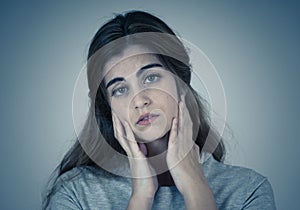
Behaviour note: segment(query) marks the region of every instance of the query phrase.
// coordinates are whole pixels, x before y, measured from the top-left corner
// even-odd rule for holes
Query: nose
[[[132,104],[133,102],[133,107],[136,109],[141,109],[146,107],[150,105],[151,101],[149,97],[143,92],[142,92],[138,94],[133,98]]]

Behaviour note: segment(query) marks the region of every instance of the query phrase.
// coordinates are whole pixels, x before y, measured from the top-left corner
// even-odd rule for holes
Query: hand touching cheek
[[[179,106],[179,112],[177,117],[173,119],[172,126],[170,133],[169,141],[168,145],[167,162],[170,172],[177,187],[180,192],[184,197],[187,209],[216,209],[216,206],[213,195],[207,183],[202,171],[200,160],[199,148],[192,139],[193,135],[193,124],[188,111],[185,104],[184,97],[182,96],[178,106]]]

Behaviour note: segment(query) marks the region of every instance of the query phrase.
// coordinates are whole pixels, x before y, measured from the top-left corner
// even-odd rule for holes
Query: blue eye
[[[146,77],[144,81],[144,83],[151,83],[155,82],[159,80],[160,76],[156,74],[152,74],[147,76]]]
[[[124,95],[127,91],[128,89],[125,87],[121,87],[114,89],[112,92],[112,96],[120,96]]]

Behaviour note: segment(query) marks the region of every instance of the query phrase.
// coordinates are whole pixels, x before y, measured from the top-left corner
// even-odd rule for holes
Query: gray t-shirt
[[[61,176],[56,192],[50,200],[50,209],[57,210],[55,209],[64,210],[89,209],[93,210],[100,209],[126,209],[131,195],[131,179],[113,175],[101,169],[93,167],[86,166],[72,169]],[[234,166],[224,164],[217,161],[210,155],[202,164],[202,169],[209,185],[214,195],[218,210],[233,210],[237,209],[258,210],[271,210],[276,209],[274,199],[272,188],[267,178],[250,169]],[[175,210],[185,209],[183,197],[175,186],[163,186],[158,188],[153,203],[152,209],[177,209]]]

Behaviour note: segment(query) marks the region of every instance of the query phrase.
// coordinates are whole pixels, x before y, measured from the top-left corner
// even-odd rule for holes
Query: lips
[[[155,114],[147,113],[145,114],[140,116],[136,124],[141,125],[148,125],[152,123],[159,115]]]

